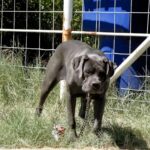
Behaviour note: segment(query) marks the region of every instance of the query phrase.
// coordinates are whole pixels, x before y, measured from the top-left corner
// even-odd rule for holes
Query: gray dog
[[[89,46],[83,42],[74,40],[69,40],[71,41],[64,42],[58,46],[54,54],[50,59],[48,64],[45,78],[43,82],[40,100],[38,106],[36,109],[37,116],[41,114],[45,100],[49,93],[57,83],[61,80],[66,80],[68,88],[69,95],[67,99],[68,121],[71,137],[77,137],[76,130],[75,116],[75,112],[76,98],[81,96],[81,107],[79,113],[80,117],[85,118],[86,100],[87,102],[86,94],[89,93],[94,101],[93,105],[94,107],[94,122],[93,131],[96,132],[101,128],[102,117],[103,115],[105,103],[105,95],[109,85],[109,81],[114,72],[114,66],[112,62],[108,60],[102,52],[94,49]]]

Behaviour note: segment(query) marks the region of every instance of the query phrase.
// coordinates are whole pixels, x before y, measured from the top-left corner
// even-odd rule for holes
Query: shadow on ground
[[[149,149],[147,144],[145,140],[144,140],[140,131],[136,130],[134,130],[128,127],[126,128],[119,127],[118,125],[112,125],[111,128],[109,128],[105,127],[101,130],[105,133],[109,134],[114,142],[114,144],[115,144],[121,149],[128,149],[132,150],[139,149]]]

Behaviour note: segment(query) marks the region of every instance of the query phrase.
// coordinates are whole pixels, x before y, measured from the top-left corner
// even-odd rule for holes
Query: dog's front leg
[[[79,116],[83,119],[85,119],[86,107],[87,100],[86,97],[81,97],[81,108],[80,106]]]
[[[71,95],[69,92],[67,95],[67,106],[68,120],[69,129],[70,131],[69,130],[70,134],[69,132],[70,136],[71,139],[69,140],[74,140],[77,136],[76,132],[76,128],[75,115],[75,111],[76,101],[76,97],[71,96]]]
[[[100,131],[102,122],[102,119],[104,111],[105,103],[105,96],[98,96],[94,101],[94,121],[93,132],[96,133],[99,131]]]

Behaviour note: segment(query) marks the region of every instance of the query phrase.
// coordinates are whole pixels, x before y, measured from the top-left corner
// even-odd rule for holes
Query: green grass
[[[21,65],[20,61],[16,60],[13,64],[6,59],[2,58],[0,61],[0,148],[14,148],[27,147],[31,148],[44,147],[62,147],[81,148],[85,147],[106,148],[113,147],[117,148],[136,149],[146,149],[150,148],[150,103],[146,102],[146,98],[150,96],[146,93],[131,93],[123,97],[118,97],[114,89],[110,89],[108,93],[108,99],[107,104],[105,110],[103,121],[103,127],[99,137],[96,136],[90,131],[92,127],[92,107],[90,110],[89,120],[84,132],[83,136],[71,143],[68,138],[67,124],[66,109],[65,101],[59,101],[59,86],[56,87],[50,94],[46,102],[44,111],[41,117],[39,118],[35,116],[35,108],[38,102],[39,98],[41,81],[45,73],[39,69],[31,69],[25,70],[21,67],[17,67],[14,65]],[[66,129],[65,134],[59,141],[55,141],[51,133],[55,124],[59,124],[63,125]],[[79,133],[82,125],[82,121],[76,113],[77,128]],[[79,107],[79,101],[77,105]]]

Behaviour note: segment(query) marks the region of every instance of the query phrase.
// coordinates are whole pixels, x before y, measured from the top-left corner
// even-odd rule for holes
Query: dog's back
[[[57,56],[55,57],[61,58],[65,58],[63,57],[69,58],[66,60],[70,61],[75,57],[76,57],[89,54],[96,54],[101,56],[104,55],[103,52],[102,52],[99,50],[95,49],[91,47],[85,43],[77,40],[70,40],[62,43],[57,47],[55,52]],[[66,62],[69,63],[71,62]]]

